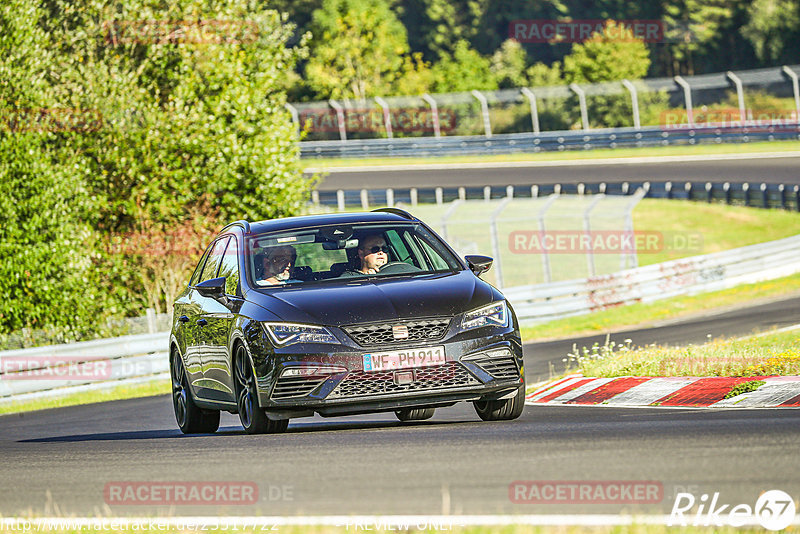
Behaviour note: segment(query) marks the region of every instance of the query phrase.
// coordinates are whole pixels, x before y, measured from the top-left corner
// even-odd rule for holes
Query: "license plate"
[[[446,363],[444,346],[415,349],[410,349],[367,354],[363,354],[363,367],[365,371],[383,371],[397,369],[423,367],[440,365]]]

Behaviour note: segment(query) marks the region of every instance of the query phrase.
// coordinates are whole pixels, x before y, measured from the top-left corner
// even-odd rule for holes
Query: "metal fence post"
[[[731,200],[730,183],[726,181],[723,185],[723,188],[725,199],[726,206],[731,204]]]
[[[552,277],[549,258],[549,254],[545,243],[546,231],[544,220],[545,214],[560,195],[559,193],[555,193],[550,195],[547,200],[537,214],[539,230],[539,236],[542,247],[542,252],[541,254],[543,265],[544,282],[549,284],[552,280]]]
[[[594,257],[592,249],[591,222],[590,223],[591,212],[606,195],[597,195],[589,204],[585,210],[583,216],[583,221],[584,231],[588,241],[588,247],[586,252],[587,258],[587,264],[590,276],[595,276],[596,272],[595,268]]]
[[[625,218],[625,231],[629,233],[633,236],[632,240],[633,246],[627,257],[630,261],[630,266],[626,260],[626,255],[621,255],[620,262],[621,270],[628,268],[634,268],[638,267],[638,252],[636,248],[636,241],[634,232],[633,217],[633,211],[637,204],[645,197],[648,192],[641,188],[634,193],[626,207]]]
[[[713,192],[713,186],[711,182],[706,182],[705,186],[706,194],[706,199],[707,203],[711,203],[712,202]]]
[[[495,261],[497,284],[498,289],[502,289],[503,285],[503,277],[502,264],[500,252],[499,239],[497,225],[497,218],[505,208],[513,199],[512,197],[506,197],[490,215],[490,239]]]
[[[383,115],[386,135],[387,135],[387,138],[393,138],[393,133],[392,129],[391,120],[390,109],[388,103],[381,97],[375,97],[374,99],[379,106],[381,107]]]
[[[418,193],[417,188],[411,188],[409,193],[410,195],[410,201],[412,206],[417,206],[418,202]]]
[[[459,199],[458,199],[452,202],[448,208],[441,217],[440,221],[442,237],[446,240],[448,240],[447,222],[461,203],[465,202]]]
[[[538,134],[540,133],[540,129],[538,113],[538,109],[535,94],[529,88],[523,87],[520,92],[529,100],[530,106],[532,123],[533,129],[533,133]]]
[[[438,106],[434,98],[430,94],[426,93],[422,95],[422,99],[429,104],[431,110],[433,121],[434,134],[436,138],[441,137],[441,133],[440,126]]]
[[[762,199],[762,206],[763,208],[767,208],[769,207],[768,202],[768,191],[767,184],[763,182],[760,186],[761,195]]]
[[[476,90],[472,90],[471,93],[479,102],[481,106],[485,135],[488,138],[492,137],[492,133],[487,99],[485,97],[481,92]]]
[[[746,111],[743,88],[742,82],[740,78],[731,71],[727,71],[726,76],[735,84],[737,92],[738,101],[740,116],[740,120],[744,126],[746,120]]]
[[[443,190],[441,187],[437,187],[436,189],[435,187],[435,194],[436,204],[438,205],[442,205],[443,203]]]
[[[293,121],[295,125],[300,133],[300,126],[299,115],[297,109],[292,105],[286,102],[285,107],[290,113]]]
[[[341,141],[343,142],[347,141],[346,127],[343,107],[335,100],[331,99],[329,102],[330,106],[336,111],[339,131]]]
[[[634,128],[641,129],[640,116],[638,98],[638,93],[636,88],[632,82],[626,79],[622,79],[622,84],[630,93],[631,97],[632,105],[633,118]]]
[[[569,87],[572,91],[576,93],[579,99],[579,103],[580,107],[583,130],[585,131],[589,130],[588,112],[587,107],[586,98],[584,90],[575,83],[571,83]]]
[[[386,201],[387,207],[393,207],[394,205],[394,190],[391,188],[387,188],[386,191]]]
[[[683,89],[685,105],[687,113],[687,122],[690,127],[694,126],[693,108],[692,101],[691,88],[689,84],[683,77],[679,76],[675,76],[674,81]]]
[[[744,202],[746,207],[749,206],[749,183],[746,182],[742,184],[742,188],[744,195]]]
[[[483,188],[484,200],[487,201],[491,200],[491,188],[490,186],[486,186]]]
[[[364,210],[368,210],[369,209],[369,205],[368,192],[366,189],[361,189],[360,194],[361,205]]]
[[[782,72],[787,75],[790,79],[792,83],[794,97],[796,109],[796,120],[800,121],[800,85],[798,82],[798,75],[791,69],[787,66],[782,66]]]
[[[148,327],[148,333],[157,333],[156,314],[154,308],[146,308],[146,316]]]
[[[786,200],[785,185],[783,184],[779,184],[778,191],[779,189],[779,195],[780,205],[781,209],[786,209]]]
[[[336,191],[338,211],[344,211],[345,209],[345,195],[343,190],[340,189]]]
[[[795,211],[800,212],[800,185],[795,185],[793,189],[795,198]]]

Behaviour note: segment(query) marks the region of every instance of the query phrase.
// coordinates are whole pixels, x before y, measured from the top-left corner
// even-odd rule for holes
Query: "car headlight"
[[[465,313],[461,325],[462,329],[471,329],[486,326],[507,326],[509,317],[506,302],[500,301]]]
[[[286,323],[261,323],[268,335],[276,346],[287,346],[298,343],[308,343],[339,344],[338,339],[325,327],[300,324]]]

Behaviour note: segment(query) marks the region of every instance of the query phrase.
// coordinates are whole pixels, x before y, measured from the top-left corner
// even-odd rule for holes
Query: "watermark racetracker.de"
[[[653,504],[660,503],[663,499],[664,491],[662,483],[657,481],[617,480],[579,480],[573,481],[537,480],[515,481],[508,486],[509,498],[513,504]]]
[[[660,20],[620,20],[616,21],[607,19],[579,19],[568,21],[552,19],[529,19],[527,20],[514,20],[509,23],[509,37],[521,43],[580,43],[592,38],[594,34],[602,33],[607,37],[622,41],[640,40],[645,42],[656,43],[665,41],[665,22]]]
[[[199,20],[117,20],[104,22],[102,26],[104,36],[107,43],[112,45],[131,44],[147,45],[208,44],[237,44],[252,43],[258,39],[259,29],[256,21],[242,20],[229,20],[201,19]]]
[[[637,253],[652,254],[675,251],[701,253],[703,249],[703,235],[699,232],[678,232],[615,230],[518,230],[510,232],[508,240],[509,250],[515,254],[539,254],[543,253],[554,254],[632,254]]]
[[[294,501],[294,487],[284,485],[269,485],[263,493],[259,485],[250,481],[111,481],[104,485],[104,502],[110,506],[120,505],[133,506],[147,505],[152,506],[228,505],[253,505],[263,501]]]

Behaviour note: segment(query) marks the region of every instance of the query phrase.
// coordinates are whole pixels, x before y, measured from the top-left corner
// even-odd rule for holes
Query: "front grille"
[[[519,373],[515,357],[512,355],[497,357],[483,357],[478,359],[472,361],[497,379],[519,379]]]
[[[328,395],[327,399],[338,398],[359,397],[417,391],[429,391],[468,386],[480,385],[481,383],[468,372],[459,362],[448,362],[439,366],[414,369],[415,379],[411,384],[397,385],[394,381],[394,372],[374,372],[356,371],[350,372],[342,382]]]
[[[436,341],[442,338],[445,334],[451,319],[446,317],[416,320],[412,321],[400,321],[388,323],[357,325],[344,327],[345,332],[361,346],[373,346],[422,341]],[[395,339],[392,327],[402,325],[408,328],[408,337],[401,339]]]
[[[288,376],[284,377],[280,377],[274,387],[271,397],[274,400],[281,400],[293,398],[303,397],[309,394],[318,386],[324,382],[329,377],[309,376],[311,377],[301,376],[299,377]]]

